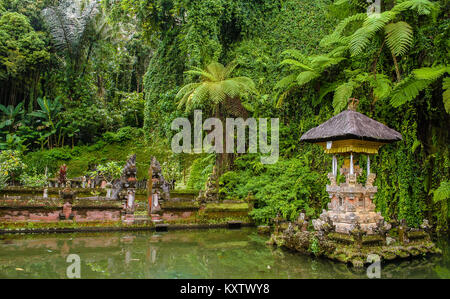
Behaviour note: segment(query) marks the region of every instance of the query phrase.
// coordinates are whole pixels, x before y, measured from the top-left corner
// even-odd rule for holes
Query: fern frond
[[[420,15],[427,15],[432,13],[436,13],[439,9],[439,7],[438,3],[435,3],[428,0],[408,0],[400,3],[396,5],[392,8],[392,11],[397,12],[402,12],[406,10],[415,10]]]
[[[216,77],[210,73],[206,71],[202,70],[193,69],[191,70],[186,71],[183,73],[187,74],[200,76],[202,79],[203,80],[207,79],[210,81],[214,82],[218,81]]]
[[[433,192],[433,200],[435,203],[438,202],[450,199],[450,181],[443,181],[439,184],[441,185]]]
[[[339,46],[330,51],[328,54],[329,57],[336,58],[344,56],[345,53],[348,49],[348,45],[343,45],[345,46]]]
[[[335,91],[333,99],[333,105],[335,114],[337,114],[344,110],[347,104],[348,100],[351,96],[356,85],[353,81],[348,81],[338,86]]]
[[[376,99],[382,99],[388,96],[390,93],[392,89],[392,83],[390,79],[385,75],[381,74],[376,74],[376,80],[374,76],[370,76],[370,84],[373,89],[373,92]]]
[[[301,51],[294,49],[290,49],[282,52],[282,55],[288,55],[294,58],[300,62],[306,64],[309,62],[308,57],[304,55]]]
[[[363,25],[352,34],[349,43],[349,48],[352,56],[360,55],[366,47],[370,42],[377,32],[384,28],[384,26],[394,18],[395,14],[390,11],[386,11],[376,17],[369,17],[364,21]]]
[[[228,64],[227,65],[225,68],[224,73],[224,78],[228,78],[237,66],[238,64],[237,60],[234,60],[232,61]]]
[[[346,59],[341,57],[336,58],[332,58],[324,55],[317,55],[312,58],[311,63],[314,67],[315,70],[317,68],[322,70],[328,67],[339,63],[343,60]]]
[[[290,89],[286,91],[282,93],[281,93],[276,104],[276,108],[281,108],[284,103],[285,98],[289,95],[290,91]]]
[[[297,73],[296,75],[295,73],[284,77],[279,81],[276,84],[274,88],[277,89],[285,89],[287,88],[295,82],[297,77]]]
[[[320,76],[320,74],[316,72],[312,71],[303,71],[305,72],[301,72],[296,78],[297,84],[300,86],[304,85]]]
[[[442,76],[444,74],[450,71],[450,67],[449,67],[445,65],[437,65],[439,66],[430,67],[426,67],[418,69],[413,70],[414,77],[418,79],[425,80],[435,80]]]
[[[346,27],[350,24],[354,22],[361,22],[365,21],[368,17],[366,13],[359,13],[348,17],[340,22],[337,26],[334,32],[329,35],[325,36],[320,42],[320,46],[324,47],[337,43],[342,42],[341,38],[342,40],[343,33]]]
[[[411,46],[413,39],[413,30],[411,26],[406,22],[400,21],[401,22],[387,24],[385,27],[386,37],[386,42],[388,46],[392,53],[396,56],[401,56],[406,53],[408,48]]]
[[[313,71],[313,69],[309,66],[298,61],[293,59],[285,59],[279,64],[282,65],[290,65],[294,67],[294,68],[298,68],[310,71]]]
[[[422,90],[423,90],[433,82],[432,80],[422,80],[412,77],[408,77],[399,83],[394,87],[390,102],[392,106],[396,108],[412,100],[417,97]]]

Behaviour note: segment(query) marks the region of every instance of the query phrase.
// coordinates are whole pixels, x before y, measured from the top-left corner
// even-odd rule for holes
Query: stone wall
[[[45,199],[41,197],[4,197],[0,199],[0,222],[19,222],[26,221],[49,222],[56,222],[62,220],[72,220],[80,222],[89,221],[103,221],[107,222],[120,220],[123,207],[121,201],[116,201],[96,199],[75,199],[72,204],[64,204],[64,201],[60,199],[50,198]]]

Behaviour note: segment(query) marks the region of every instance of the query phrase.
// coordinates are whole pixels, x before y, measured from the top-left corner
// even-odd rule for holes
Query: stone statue
[[[122,174],[118,182],[115,183],[113,187],[111,198],[117,200],[121,199],[124,201],[126,210],[131,213],[134,211],[134,206],[135,190],[137,169],[136,166],[136,156],[134,153],[128,160],[122,171]]]
[[[157,161],[156,157],[152,157],[151,164],[149,170],[149,180],[147,188],[148,192],[149,200],[149,210],[150,214],[156,214],[161,210],[160,205],[160,200],[170,200],[170,186],[163,176],[161,166],[159,162]]]
[[[332,173],[328,173],[328,177],[330,181],[330,186],[335,187],[333,186],[337,186],[336,176]]]
[[[215,165],[212,172],[208,178],[205,184],[205,188],[204,192],[200,191],[199,195],[196,199],[201,203],[216,201],[218,200],[218,189],[217,182],[218,178],[217,173],[217,169]]]
[[[370,173],[367,178],[366,185],[365,184],[366,189],[368,187],[373,187],[373,184],[375,180],[376,176],[376,174],[374,173]]]

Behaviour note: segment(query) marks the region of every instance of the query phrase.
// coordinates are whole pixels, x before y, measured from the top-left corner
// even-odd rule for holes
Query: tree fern
[[[215,111],[221,103],[227,106],[233,111],[242,111],[241,104],[236,109],[236,99],[244,97],[248,94],[252,93],[256,93],[255,84],[249,77],[229,77],[237,65],[234,61],[225,66],[217,62],[213,62],[207,65],[205,69],[196,67],[184,73],[200,76],[200,82],[192,83],[187,84],[180,89],[176,95],[176,99],[180,99],[178,105],[178,109],[184,106],[188,112],[196,107],[208,105]]]
[[[368,16],[364,13],[358,13],[346,18],[338,24],[334,32],[321,40],[320,45],[324,47],[334,44],[348,44],[350,52],[352,56],[360,55],[368,45],[373,37],[381,30],[395,19],[401,13],[407,10],[412,10],[422,15],[435,14],[438,10],[438,6],[433,2],[426,0],[408,0],[397,4],[390,10],[379,14]],[[388,45],[395,55],[403,55],[411,44],[412,40],[412,28],[404,22],[397,22],[395,26],[391,25],[386,28]],[[349,24],[358,21],[363,24],[349,36],[344,36],[343,33]]]
[[[410,76],[397,84],[394,88],[391,98],[390,102],[392,106],[396,108],[412,100],[418,96],[418,94],[433,82],[430,80],[419,80],[411,76]]]
[[[423,90],[435,81],[445,74],[449,72],[450,68],[445,65],[439,65],[432,67],[426,67],[418,69],[413,70],[413,74],[396,85],[393,91],[391,99],[391,106],[398,107],[416,98],[422,90]],[[443,82],[443,100],[445,109],[449,114],[450,110],[450,105],[448,99],[449,95],[448,91],[450,83],[448,81],[446,77]]]
[[[407,22],[399,21],[401,22],[387,24],[385,27],[386,37],[386,43],[391,51],[395,56],[401,56],[406,53],[408,49],[411,45],[413,40],[413,31],[411,26]]]
[[[70,54],[75,55],[81,51],[80,47],[87,31],[89,23],[98,12],[99,1],[96,0],[86,1],[77,0],[73,1],[64,0],[59,2],[58,6],[50,7],[47,8],[42,11],[42,15],[49,27],[56,48],[62,51],[67,50]]]

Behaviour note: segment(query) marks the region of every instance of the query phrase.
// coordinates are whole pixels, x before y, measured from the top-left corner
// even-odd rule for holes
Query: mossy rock
[[[389,250],[384,250],[381,253],[381,257],[382,255],[383,259],[388,260],[393,260],[398,256],[395,253]]]

